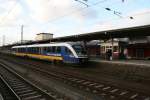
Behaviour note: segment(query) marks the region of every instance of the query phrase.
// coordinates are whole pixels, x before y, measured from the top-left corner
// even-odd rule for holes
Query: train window
[[[32,53],[32,48],[30,48],[30,53]]]
[[[47,52],[52,52],[52,47],[47,47],[47,51],[46,49]]]
[[[43,51],[46,52],[47,51],[47,47],[43,47]]]
[[[18,47],[18,51],[19,53],[19,49]]]
[[[61,47],[57,47],[56,50],[57,53],[60,53],[61,51]]]
[[[38,52],[38,48],[34,47],[32,49],[32,53],[33,53],[37,54]]]
[[[40,48],[38,47],[35,48],[35,53],[38,54],[40,53]]]
[[[30,47],[30,53],[32,53],[32,47]]]
[[[21,53],[22,52],[22,48],[19,48],[19,52]]]
[[[36,51],[36,48],[32,47],[32,53],[36,53],[37,49]]]
[[[16,52],[18,52],[18,48],[16,48]]]
[[[52,48],[52,52],[55,52],[56,50],[55,51],[56,47],[54,45]]]
[[[18,48],[18,52],[20,53],[20,48]]]
[[[37,48],[33,47],[32,49],[32,53],[37,53]]]
[[[18,48],[18,52],[20,52],[20,48]]]
[[[25,53],[25,48],[22,48],[22,52]]]
[[[29,53],[33,53],[33,48],[31,46],[29,49]]]
[[[23,48],[21,48],[21,53],[23,53]]]
[[[82,46],[80,45],[75,45],[71,46],[73,47],[76,52],[76,53],[80,55],[81,54],[86,54],[86,52]]]
[[[37,52],[38,54],[42,54],[42,47],[38,47]]]
[[[28,50],[28,46],[26,49],[27,54],[29,51]]]
[[[67,54],[71,55],[72,53],[66,46],[65,49],[66,54]]]
[[[24,54],[26,50],[25,49],[24,47],[23,50]]]
[[[46,52],[47,54],[47,47],[43,47],[42,49],[44,50],[42,51],[44,55]]]
[[[32,53],[32,48],[30,46],[30,53]]]
[[[23,48],[20,48],[20,52],[22,53],[23,52]]]
[[[30,47],[27,49],[28,53],[30,53]]]
[[[19,52],[21,53],[22,52],[22,48],[19,48]]]

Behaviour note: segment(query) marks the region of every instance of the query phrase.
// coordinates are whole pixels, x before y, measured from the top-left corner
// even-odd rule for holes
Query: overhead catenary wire
[[[60,16],[48,21],[46,24],[49,23],[51,23],[58,20],[58,19],[62,19],[63,18],[71,15],[76,13],[80,11],[82,11],[86,9],[90,8],[101,3],[103,3],[107,1],[108,0],[103,0],[99,1],[90,5],[90,3],[88,7],[87,6],[83,8],[80,8],[76,10],[74,10],[61,16]]]
[[[87,9],[88,8],[90,8],[96,5],[106,2],[108,0],[102,0],[98,1],[92,4],[87,7],[85,7],[74,10],[71,11],[62,15],[50,20],[43,24],[43,25],[52,23],[59,20],[72,15],[76,13],[80,12]],[[53,0],[51,0],[51,1],[52,1]]]
[[[79,8],[80,9],[74,10],[61,16],[55,18],[48,21],[48,20],[46,24],[52,23],[59,20],[65,17],[72,15],[73,14],[83,11],[90,8],[93,7],[102,3],[103,3],[109,0],[101,0],[91,4],[87,4],[88,6],[84,7],[84,8]],[[113,14],[117,15],[120,18],[124,17],[121,15],[121,12],[117,11],[111,9],[113,11]],[[107,7],[104,7],[104,6],[99,6],[100,8],[106,10]],[[112,5],[115,3],[119,1],[114,2]],[[86,1],[87,3],[88,1]],[[130,17],[129,18],[131,19]],[[76,1],[76,0],[75,1]],[[110,8],[109,8],[110,9]]]
[[[87,7],[82,8],[80,9],[74,10],[61,16],[60,16],[48,21],[49,22],[43,23],[45,24],[54,23],[52,22],[58,21],[58,20],[71,15],[76,13],[80,11],[82,11],[88,8],[90,8],[94,6],[102,3],[107,1],[109,0],[102,0],[97,2],[96,2],[92,4],[88,4],[90,5]],[[115,12],[113,13],[118,14],[119,17],[120,12],[115,11]],[[128,18],[133,19],[135,18],[131,16],[127,16],[129,17]],[[99,6],[103,9],[106,9],[106,7]],[[124,16],[120,16],[119,18],[126,18]],[[105,21],[102,22],[105,23]],[[115,1],[114,3],[116,3]],[[52,1],[53,0],[51,0],[51,1]],[[118,1],[117,0],[117,2],[118,2]],[[109,7],[109,9],[110,9],[110,8]],[[112,20],[113,20],[113,19],[112,18]],[[118,19],[117,18],[117,20],[118,20]],[[107,21],[106,20],[106,22],[107,22]]]
[[[88,24],[87,23],[88,26],[97,25],[102,25],[110,23],[116,20],[117,21],[130,18],[132,21],[133,19],[136,20],[136,17],[149,14],[150,16],[150,10],[148,11],[146,11],[141,13],[137,13],[129,15],[124,16],[121,18],[115,18],[107,19],[107,21],[101,21],[94,23],[96,22]],[[60,31],[62,30],[57,30],[53,33],[58,33],[56,32]],[[76,29],[75,28],[75,30],[76,30]]]
[[[87,6],[88,8],[89,5],[79,0],[75,0],[75,1],[79,1],[78,2],[83,4]],[[86,0],[86,2],[87,2],[87,1]]]
[[[76,10],[74,10],[61,16],[60,16],[48,21],[47,23],[43,23],[45,24],[54,23],[52,22],[58,21],[58,20],[71,15],[82,11],[95,6],[105,2],[109,0],[101,0],[94,3],[90,4],[89,3],[87,8],[87,6],[83,8],[80,8]],[[120,12],[115,11],[113,12],[117,15],[118,13],[119,18],[123,17],[120,15],[119,16]],[[101,8],[105,10],[107,7],[98,6]],[[113,2],[113,5],[115,3],[116,5],[116,2]],[[87,1],[86,0],[86,2],[87,2]],[[117,0],[117,2],[118,2],[118,1]],[[109,7],[109,9],[110,9],[110,8]]]
[[[150,14],[150,9],[149,11],[141,12],[142,13],[137,13],[129,15],[124,16],[123,15],[121,19],[130,18],[131,19],[135,19],[135,17],[145,15]],[[112,21],[119,20],[121,18],[110,18],[112,19],[107,19],[107,21],[104,21],[104,23]]]

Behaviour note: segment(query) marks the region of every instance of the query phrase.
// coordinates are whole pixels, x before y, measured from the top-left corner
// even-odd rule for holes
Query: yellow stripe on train
[[[33,54],[23,53],[14,53],[15,55],[20,56],[26,56],[34,58],[42,59],[49,60],[63,60],[63,58],[59,56],[50,56],[37,54]]]
[[[26,56],[28,54],[22,53],[13,53],[14,55],[21,56]]]

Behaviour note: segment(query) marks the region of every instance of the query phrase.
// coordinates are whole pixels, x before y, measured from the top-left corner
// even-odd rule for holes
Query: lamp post
[[[23,30],[24,26],[22,24],[21,26],[21,43],[23,43]]]

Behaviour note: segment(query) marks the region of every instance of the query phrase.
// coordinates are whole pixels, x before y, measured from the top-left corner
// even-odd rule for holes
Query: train
[[[17,55],[15,56],[20,56],[33,58],[45,60],[51,61],[57,63],[59,62],[66,63],[80,64],[88,62],[88,58],[87,53],[83,45],[82,45],[78,43],[67,43],[63,42],[65,43],[56,43],[40,44],[26,45],[14,46],[10,49],[12,49],[12,54]]]

